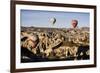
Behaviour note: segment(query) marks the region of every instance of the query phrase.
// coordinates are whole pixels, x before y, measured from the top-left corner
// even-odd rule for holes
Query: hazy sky
[[[46,11],[32,10],[21,10],[21,26],[26,26],[30,27],[28,26],[41,27],[50,27],[54,28],[52,27],[57,28],[68,28],[72,27],[71,24],[71,20],[74,19],[78,20],[78,27],[89,27],[89,26],[90,20],[89,22],[90,18],[89,19],[90,15],[89,13],[84,13],[80,12],[82,13],[76,12],[66,12],[56,11],[58,12],[54,11]],[[53,26],[50,20],[52,18],[56,18],[56,22]]]

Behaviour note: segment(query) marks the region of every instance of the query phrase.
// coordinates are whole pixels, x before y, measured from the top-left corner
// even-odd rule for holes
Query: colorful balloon
[[[71,25],[72,23],[73,28],[76,28],[78,24],[78,20],[72,20]]]

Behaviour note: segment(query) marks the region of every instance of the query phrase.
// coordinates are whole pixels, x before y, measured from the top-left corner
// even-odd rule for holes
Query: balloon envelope
[[[78,24],[78,21],[76,20],[72,20],[71,25],[72,23],[73,28],[76,28]]]
[[[51,18],[50,21],[53,25],[54,24],[56,23],[56,18]]]

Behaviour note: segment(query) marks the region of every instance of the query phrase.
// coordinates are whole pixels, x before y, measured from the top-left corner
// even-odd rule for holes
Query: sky
[[[89,19],[90,15],[89,13],[80,12],[82,13],[78,12],[69,12],[65,11],[67,12],[55,11],[46,11],[40,10],[42,11],[38,10],[21,10],[21,17],[20,18],[21,26],[31,27],[29,26],[38,27],[42,27],[57,28],[68,28],[72,27],[71,22],[73,19],[79,20],[78,21],[78,27],[89,27],[90,21],[90,17]],[[54,25],[51,23],[54,22],[50,20],[53,18],[56,18],[56,21]]]

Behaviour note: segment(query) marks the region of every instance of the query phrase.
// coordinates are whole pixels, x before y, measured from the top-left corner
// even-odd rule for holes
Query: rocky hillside
[[[59,60],[68,59],[68,60],[73,58],[73,60],[78,59],[89,59],[89,29],[88,27],[76,28],[59,28],[61,29],[55,28],[41,28],[37,27],[39,28],[33,27],[21,27],[21,40],[22,60],[24,61],[26,59],[30,59],[28,60],[34,61],[34,57],[35,59],[35,61],[40,61],[40,59],[42,60],[46,59],[47,60]],[[23,52],[23,48],[26,49],[28,49],[26,50],[31,52],[28,54],[28,56],[24,50]],[[32,56],[30,58],[30,53],[31,53]]]

